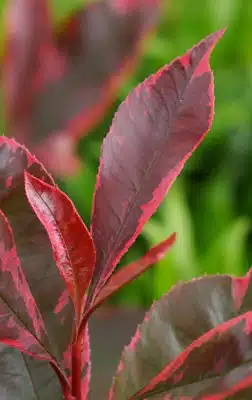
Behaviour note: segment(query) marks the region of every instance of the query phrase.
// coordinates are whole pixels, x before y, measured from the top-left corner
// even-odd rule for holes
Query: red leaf
[[[173,396],[172,392],[178,387],[182,387],[184,381],[186,385],[191,385],[199,380],[208,379],[220,376],[222,382],[218,382],[217,386],[223,387],[225,379],[225,375],[231,374],[232,370],[243,365],[249,361],[252,362],[251,353],[252,329],[252,311],[234,318],[217,326],[193,342],[173,361],[166,366],[158,375],[141,390],[129,399],[131,400],[140,400],[156,394],[170,394]],[[202,384],[202,392],[198,394],[208,393],[212,391],[211,384],[204,388]],[[232,394],[232,380],[227,379],[227,388],[231,387],[230,394]],[[217,397],[206,397],[206,399],[213,399]],[[217,384],[214,381],[213,388]]]
[[[92,306],[92,310],[97,307],[110,296],[120,289],[123,286],[135,279],[150,267],[162,258],[166,253],[173,245],[177,236],[174,232],[170,237],[157,245],[151,248],[143,257],[136,261],[129,264],[129,265],[122,267],[112,275],[106,285],[102,288],[94,302]]]
[[[93,269],[95,262],[95,251],[91,237],[70,199],[56,187],[48,184],[32,176],[26,172],[25,175],[25,186],[28,199],[34,211],[46,230],[50,239],[52,246],[56,264],[66,283],[66,285],[75,305],[78,324],[80,320],[81,310],[83,304],[83,300],[92,277]]]
[[[65,284],[55,264],[49,239],[47,233],[34,213],[26,197],[24,187],[24,171],[27,170],[33,175],[49,184],[54,185],[53,180],[35,158],[23,147],[19,145],[14,141],[4,137],[0,137],[0,207],[7,217],[12,228],[18,253],[23,271],[32,294],[39,307],[50,340],[51,348],[51,354],[66,368],[66,372],[70,373],[65,365],[64,359],[64,355],[72,339],[74,320],[73,304],[66,291]],[[50,375],[46,364],[41,365],[37,362],[36,366],[38,374]],[[4,362],[8,364],[8,355]],[[13,356],[19,356],[16,352]]]
[[[187,349],[194,349],[181,367],[181,371],[176,372],[177,379],[169,377],[159,389],[163,391],[159,398],[177,398],[181,396],[192,398],[203,398],[203,395],[218,393],[231,387],[251,373],[252,363],[252,336],[247,335],[243,336],[243,329],[238,328],[238,334],[230,334],[216,335],[213,340],[204,341],[205,334],[212,332],[220,327],[224,322],[233,320],[233,318],[251,311],[252,303],[252,268],[245,277],[238,278],[227,275],[206,276],[184,283],[178,284],[156,302],[147,313],[142,324],[137,329],[129,345],[124,349],[110,393],[110,399],[128,399],[143,388],[176,360],[180,358]],[[198,346],[202,339],[202,345]]]
[[[206,38],[184,55],[163,68],[154,75],[148,78],[134,90],[121,105],[115,117],[110,130],[103,144],[94,200],[91,230],[97,253],[97,259],[92,286],[98,285],[96,292],[102,287],[113,271],[118,262],[140,233],[143,226],[155,211],[159,205],[190,155],[200,143],[212,124],[214,99],[213,92],[213,77],[209,65],[209,57],[217,41],[221,38],[223,31],[219,31]]]
[[[41,360],[46,360],[52,364],[61,381],[66,395],[68,395],[70,389],[68,385],[67,378],[57,362],[51,355],[50,343],[48,339],[46,329],[42,317],[25,278],[18,258],[14,242],[12,231],[6,218],[0,209],[0,299],[0,318],[1,322],[0,337],[0,342],[18,349],[22,352],[35,357]]]
[[[1,278],[0,295],[1,299],[0,304],[1,322],[0,341],[18,348],[22,351],[43,358],[48,359],[49,357],[39,343],[45,340],[46,336],[44,323],[36,303],[31,293],[20,265],[15,246],[11,229],[5,216],[0,209],[0,270]]]
[[[8,3],[8,16],[6,48],[4,63],[4,92],[8,111],[9,133],[27,146],[51,169],[56,173],[72,173],[78,165],[74,152],[76,138],[91,128],[104,113],[106,109],[112,102],[116,90],[138,55],[141,41],[157,21],[158,7],[159,0],[133,0],[98,1],[73,14],[68,20],[64,22],[54,34],[49,14],[50,2],[43,0],[14,0]],[[26,93],[25,100],[23,94],[24,86]]]

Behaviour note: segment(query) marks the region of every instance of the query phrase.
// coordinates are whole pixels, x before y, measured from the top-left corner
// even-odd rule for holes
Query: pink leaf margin
[[[204,334],[190,344],[175,360],[170,363],[155,377],[142,389],[134,395],[128,400],[138,400],[145,399],[146,396],[150,395],[153,390],[158,386],[163,383],[171,376],[175,376],[177,371],[179,372],[179,370],[193,351],[198,348],[205,344],[210,340],[217,334],[222,334],[231,329],[243,321],[245,324],[245,330],[248,334],[252,334],[252,311],[247,312],[221,324]]]
[[[95,260],[95,250],[93,242],[88,230],[84,224],[71,200],[62,192],[56,187],[48,184],[31,175],[26,170],[25,175],[25,188],[28,201],[47,232],[52,245],[55,261],[58,268],[65,281],[66,285],[75,305],[78,323],[79,323],[85,295],[92,277]]]
[[[205,137],[212,123],[214,114],[213,105],[210,108],[210,114],[208,120],[207,128],[199,137],[196,142],[187,149],[174,166],[160,182],[152,194],[152,199],[146,204],[140,204],[141,215],[137,222],[136,230],[131,235],[127,242],[117,249],[111,254],[103,253],[104,260],[102,270],[98,271],[101,267],[99,264],[99,243],[96,243],[96,236],[97,230],[96,215],[97,209],[102,204],[96,205],[101,195],[102,185],[101,179],[105,174],[107,180],[108,167],[105,163],[104,159],[104,155],[111,143],[113,137],[116,135],[119,143],[122,138],[119,137],[119,133],[115,131],[115,127],[125,104],[130,101],[131,94],[121,106],[116,115],[112,124],[109,132],[104,141],[102,148],[102,153],[98,172],[96,182],[95,192],[93,200],[92,214],[91,233],[97,248],[97,265],[94,272],[93,283],[97,286],[94,290],[94,298],[98,292],[111,275],[114,269],[124,254],[133,243],[141,232],[144,225],[154,213],[157,208],[178,175],[181,171],[185,163]],[[134,93],[139,92],[142,85],[154,85],[156,80],[178,60],[187,68],[190,61],[190,54],[193,53],[194,49],[202,44],[207,40],[208,46],[199,64],[194,72],[194,76],[200,76],[207,72],[211,73],[211,82],[209,88],[209,96],[214,104],[214,94],[213,75],[209,65],[209,57],[216,44],[224,34],[225,30],[223,29],[216,32],[204,39],[197,45],[187,52],[183,57],[179,57],[150,77],[136,88]],[[176,142],[171,145],[178,145]]]

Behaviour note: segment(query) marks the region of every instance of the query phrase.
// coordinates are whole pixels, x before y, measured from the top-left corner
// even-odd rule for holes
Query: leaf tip
[[[210,38],[212,39],[212,43],[211,50],[212,48],[212,51],[215,46],[223,36],[227,28],[223,28],[219,30],[218,30],[212,34],[211,33]]]
[[[173,245],[177,239],[177,232],[173,232],[170,237],[170,243]]]

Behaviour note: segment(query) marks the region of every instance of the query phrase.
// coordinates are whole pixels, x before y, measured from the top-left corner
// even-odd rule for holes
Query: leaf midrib
[[[132,199],[124,218],[124,220],[119,230],[116,238],[110,250],[107,252],[106,257],[104,264],[104,271],[106,272],[100,274],[100,278],[98,275],[98,281],[102,279],[105,274],[105,281],[102,283],[101,288],[106,284],[106,276],[108,272],[106,270],[107,266],[111,263],[111,259],[113,254],[116,247],[120,241],[122,233],[133,209],[135,209],[136,201],[143,188],[148,180],[147,178],[152,168],[156,163],[159,157],[162,153],[162,149],[154,152],[153,158],[149,165],[149,167],[146,171],[139,189],[136,192]],[[180,103],[191,81],[195,71],[209,49],[203,54],[201,58],[193,70],[187,84],[186,85],[181,96],[182,97],[177,97],[177,103]],[[157,90],[155,86],[152,86],[152,90],[154,88],[155,92],[159,94],[163,103],[165,108],[169,115],[169,110],[167,107],[163,94]],[[169,126],[167,127],[167,131],[169,131],[172,125],[174,119],[179,113],[180,104],[178,104],[177,111],[171,118]],[[151,77],[147,78],[148,81]],[[123,104],[126,104],[125,100]],[[166,138],[165,142],[168,140]],[[143,82],[141,85],[145,83]]]

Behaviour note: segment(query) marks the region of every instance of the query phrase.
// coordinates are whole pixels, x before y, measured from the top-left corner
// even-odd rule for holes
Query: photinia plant
[[[12,0],[7,3],[5,19],[6,28],[2,75],[8,135],[14,137],[37,155],[54,174],[63,175],[73,173],[78,166],[78,160],[75,154],[75,146],[78,138],[88,131],[99,120],[113,100],[115,92],[125,76],[132,68],[140,51],[142,42],[146,35],[157,23],[159,12],[159,0],[97,0],[75,11],[66,19],[56,26],[52,22],[52,6],[48,0]]]
[[[93,202],[91,227],[89,231],[81,220],[71,200],[60,191],[44,168],[26,148],[5,137],[0,138],[0,271],[1,275],[0,294],[0,338],[1,342],[0,377],[1,397],[8,399],[47,399],[87,400],[91,372],[88,321],[94,310],[121,287],[134,279],[164,255],[175,242],[175,233],[154,247],[139,260],[114,272],[116,266],[140,233],[144,224],[156,210],[188,158],[208,132],[212,122],[214,105],[213,76],[209,66],[209,56],[224,31],[219,31],[207,37],[184,55],[148,78],[129,94],[116,113],[109,132],[103,143]],[[252,272],[243,278],[236,278],[226,275],[199,278],[175,287],[152,306],[129,345],[125,348],[109,393],[109,400],[172,399],[250,399],[252,392],[251,370],[252,366]]]

